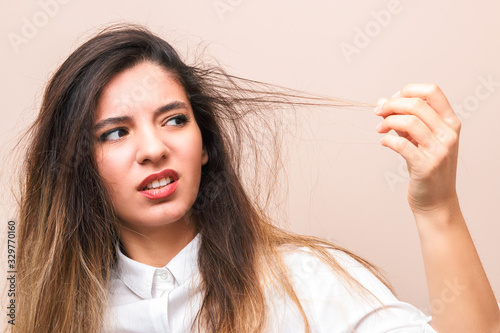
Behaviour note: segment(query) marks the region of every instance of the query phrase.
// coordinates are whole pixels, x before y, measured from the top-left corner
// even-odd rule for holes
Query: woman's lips
[[[141,194],[150,199],[159,199],[167,197],[174,193],[176,189],[178,182],[179,178],[177,172],[171,169],[166,169],[156,173],[152,174],[148,176],[138,185],[137,189]],[[160,185],[165,181],[163,180],[169,178],[173,181],[163,186]],[[152,188],[153,185],[156,188]]]
[[[158,188],[154,189],[141,190],[140,193],[144,196],[149,199],[154,199],[152,200],[166,198],[174,193],[177,187],[178,181],[176,180],[171,183],[165,186]]]

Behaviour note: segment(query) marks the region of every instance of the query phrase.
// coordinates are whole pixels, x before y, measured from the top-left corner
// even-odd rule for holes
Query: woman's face
[[[199,187],[201,175],[201,168],[209,159],[203,147],[201,133],[183,87],[164,68],[149,62],[144,62],[122,72],[112,79],[105,87],[99,100],[94,124],[95,152],[98,171],[111,195],[111,199],[121,223],[135,231],[158,227],[174,222],[187,219],[186,215],[195,201]]]

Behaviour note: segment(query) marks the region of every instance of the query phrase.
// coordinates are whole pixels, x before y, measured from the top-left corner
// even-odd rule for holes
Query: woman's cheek
[[[123,173],[123,167],[120,162],[119,154],[113,154],[109,152],[101,153],[97,160],[98,172],[103,180],[105,185],[112,196],[119,190],[118,188],[123,182],[119,180],[127,179]]]

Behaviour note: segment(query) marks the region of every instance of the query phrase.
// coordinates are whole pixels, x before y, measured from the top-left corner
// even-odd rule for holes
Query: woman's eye
[[[188,122],[188,119],[186,115],[184,115],[180,114],[172,117],[166,121],[165,125],[172,126],[176,126],[180,127],[184,125]]]
[[[115,141],[128,134],[128,132],[127,130],[122,128],[117,128],[119,129],[114,129],[106,132],[101,135],[99,139],[99,141]]]

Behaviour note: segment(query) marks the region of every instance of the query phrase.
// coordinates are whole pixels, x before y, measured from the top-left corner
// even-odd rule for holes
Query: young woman
[[[445,306],[432,312],[432,321],[411,305],[398,301],[374,266],[350,252],[320,239],[290,234],[274,226],[258,201],[244,185],[244,170],[272,166],[275,159],[247,159],[261,149],[252,139],[254,122],[271,126],[275,105],[319,104],[323,102],[234,78],[215,68],[205,69],[185,65],[170,45],[143,27],[126,26],[107,29],[81,46],[63,63],[48,84],[39,116],[33,126],[27,155],[20,212],[18,266],[20,297],[14,332],[454,332],[500,332],[500,311],[460,212],[455,184],[460,123],[438,86],[427,84],[409,84],[391,98],[382,101],[375,111],[384,119],[376,131],[384,134],[394,128],[400,136],[385,136],[381,143],[405,157],[411,175],[408,196],[421,239],[430,297],[443,300]],[[460,292],[452,299],[449,294],[450,284]]]

